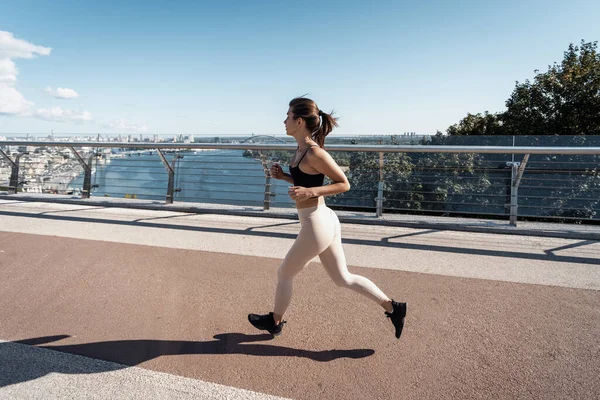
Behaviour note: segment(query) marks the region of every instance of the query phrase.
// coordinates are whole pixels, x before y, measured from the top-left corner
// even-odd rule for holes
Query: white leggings
[[[323,203],[317,206],[298,210],[301,229],[296,240],[278,269],[278,279],[275,299],[274,314],[283,315],[287,309],[291,301],[293,289],[293,279],[314,257],[318,255],[328,274],[336,285],[351,289],[380,304],[390,300],[372,281],[364,277],[350,273],[347,268],[346,262],[341,240],[341,228],[339,220],[336,214]]]

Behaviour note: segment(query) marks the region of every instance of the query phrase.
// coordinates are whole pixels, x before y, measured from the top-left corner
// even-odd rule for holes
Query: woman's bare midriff
[[[323,196],[318,196],[320,197],[306,199],[301,201],[296,201],[296,208],[298,209],[302,209],[312,207],[314,207],[320,204],[324,204],[325,202]]]

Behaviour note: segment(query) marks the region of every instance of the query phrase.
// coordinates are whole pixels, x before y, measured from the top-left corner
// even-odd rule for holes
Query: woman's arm
[[[270,169],[270,173],[273,178],[278,179],[284,180],[289,183],[293,184],[293,179],[290,174],[284,173],[283,170],[279,164],[273,164]]]
[[[284,180],[289,183],[292,184],[294,183],[291,175],[286,173],[283,173],[282,177],[280,179]]]

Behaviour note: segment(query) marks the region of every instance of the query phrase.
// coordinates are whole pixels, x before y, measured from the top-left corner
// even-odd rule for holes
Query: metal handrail
[[[473,153],[488,154],[492,153],[499,154],[553,154],[570,155],[574,154],[585,155],[600,155],[600,147],[578,147],[516,146],[465,146],[413,145],[327,145],[326,149],[330,151],[353,152],[417,153]],[[170,149],[207,149],[224,150],[228,149],[235,150],[295,150],[297,145],[269,144],[256,144],[252,143],[240,144],[219,144],[142,142],[100,142],[80,141],[76,142],[56,141],[34,141],[12,140],[0,140],[0,146],[78,147],[101,148]]]

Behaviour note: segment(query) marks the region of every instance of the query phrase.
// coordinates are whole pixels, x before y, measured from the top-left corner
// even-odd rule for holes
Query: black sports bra
[[[289,170],[291,175],[294,182],[294,186],[299,186],[308,188],[313,187],[323,186],[324,180],[324,174],[321,173],[317,174],[308,174],[300,170],[300,164],[302,160],[310,149],[312,147],[318,147],[316,146],[310,146],[305,152],[294,168],[290,164]]]

